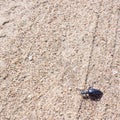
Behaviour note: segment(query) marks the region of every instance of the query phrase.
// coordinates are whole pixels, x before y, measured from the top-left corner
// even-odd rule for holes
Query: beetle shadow
[[[101,100],[101,99],[103,95],[103,92],[102,94],[96,97],[93,97],[89,96],[89,99],[93,101],[97,101],[96,102]]]
[[[90,99],[92,101],[96,101],[96,102],[101,100],[101,99],[103,95],[102,93],[101,95],[93,97],[93,96],[86,95],[82,96],[84,100],[85,99],[87,100]]]
[[[89,96],[86,95],[81,97],[83,97],[83,99],[90,99]]]

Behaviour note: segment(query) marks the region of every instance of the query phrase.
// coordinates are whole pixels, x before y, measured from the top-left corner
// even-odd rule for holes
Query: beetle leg
[[[88,90],[93,88],[94,87],[89,87]]]

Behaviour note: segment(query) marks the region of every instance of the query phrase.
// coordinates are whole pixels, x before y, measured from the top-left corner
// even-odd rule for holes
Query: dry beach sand
[[[0,0],[0,120],[120,120],[120,0]],[[84,100],[76,88],[83,89],[87,89],[90,85],[103,91],[104,94],[101,100],[97,102],[89,100]]]

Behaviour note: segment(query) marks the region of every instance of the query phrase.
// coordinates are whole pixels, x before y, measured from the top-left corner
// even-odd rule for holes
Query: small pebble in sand
[[[28,56],[29,61],[32,61],[33,59],[33,57],[32,56]]]
[[[112,71],[113,75],[117,74],[119,72],[117,70],[113,69]]]

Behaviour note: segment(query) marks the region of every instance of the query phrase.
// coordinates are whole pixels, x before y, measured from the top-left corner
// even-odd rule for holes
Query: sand
[[[45,0],[0,0],[0,120],[120,120],[120,48],[120,0]],[[87,90],[90,86],[101,90],[104,94],[100,101],[93,101],[89,99],[83,99],[77,88]]]

